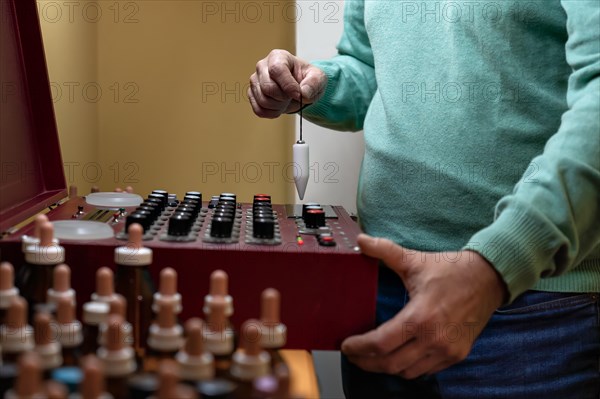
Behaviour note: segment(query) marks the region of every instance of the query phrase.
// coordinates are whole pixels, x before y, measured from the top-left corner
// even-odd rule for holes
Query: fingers
[[[396,350],[385,355],[356,356],[348,355],[348,359],[364,370],[378,373],[399,374],[408,367],[417,362],[423,355],[423,347],[416,341],[410,341]]]
[[[299,79],[297,80],[292,73],[300,71],[302,62],[290,53],[282,50],[273,50],[267,58],[267,71],[268,75],[279,87],[286,96],[290,99],[300,100],[300,90]]]
[[[284,97],[280,94],[280,90],[274,82],[260,84],[258,76],[255,72],[250,79],[250,86],[248,90],[248,98],[250,99],[251,105],[255,113],[259,116],[269,118],[273,118],[278,116],[285,112],[289,105],[291,99],[278,100],[278,98]],[[277,89],[271,89],[274,85]]]
[[[363,254],[382,260],[386,265],[399,274],[404,280],[404,275],[409,270],[411,265],[409,261],[410,259],[407,252],[404,248],[385,238],[376,238],[363,234],[359,234],[357,238],[357,242]]]
[[[433,374],[437,372],[442,370],[450,365],[447,362],[440,360],[439,356],[434,356],[426,354],[414,363],[403,369],[399,374],[401,376],[406,379],[414,379],[426,374]],[[442,367],[443,364],[446,367]]]
[[[323,71],[315,66],[309,65],[306,69],[304,76],[300,84],[300,88],[304,104],[311,104],[317,101],[325,92],[327,82],[327,78]]]
[[[261,107],[254,96],[253,92],[250,87],[247,92],[248,98],[250,102],[251,106],[253,110],[256,115],[262,118],[266,118],[273,119],[279,117],[281,114],[281,112],[267,109]]]
[[[303,104],[311,104],[321,97],[325,89],[327,80],[325,74],[318,68],[283,50],[273,50],[266,58],[257,62],[256,71],[250,78],[250,87],[247,94],[254,112],[261,117],[274,118],[284,113],[299,111],[301,99]]]
[[[434,374],[463,359],[455,358],[448,358],[446,352],[415,338],[410,340],[389,353],[379,355],[374,353],[364,355],[348,354],[344,351],[350,361],[366,371],[390,374],[399,375],[406,379],[413,379],[426,374]]]
[[[418,332],[414,322],[408,322],[411,318],[413,312],[411,303],[409,302],[402,311],[393,318],[379,326],[379,327],[364,334],[352,336],[346,339],[342,344],[341,348],[343,353],[349,356],[377,356],[388,355],[415,338]]]
[[[267,58],[258,62],[255,75],[255,81],[253,81],[251,76],[251,83],[255,91],[262,91],[266,97],[279,101],[289,101],[292,97],[285,92],[284,92],[276,81],[270,74]]]

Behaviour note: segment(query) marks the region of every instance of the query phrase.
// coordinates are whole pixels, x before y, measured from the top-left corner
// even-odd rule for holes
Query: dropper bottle
[[[55,305],[56,306],[60,298],[68,298],[72,302],[74,307],[76,304],[75,292],[71,286],[71,269],[65,264],[60,264],[54,268],[53,275],[53,286],[47,290],[47,302]]]
[[[5,323],[7,311],[13,299],[19,296],[19,290],[14,285],[14,267],[8,262],[2,262],[0,265],[0,325]]]
[[[269,374],[270,370],[270,355],[261,348],[259,337],[261,333],[261,326],[260,321],[251,319],[245,322],[242,326],[240,336],[240,346],[233,355],[230,373],[231,377],[238,383],[238,387],[236,391],[236,398],[251,398],[253,390],[253,381],[258,378]]]
[[[155,314],[159,314],[159,304],[169,302],[173,303],[173,310],[177,316],[182,310],[182,298],[180,294],[177,290],[177,273],[173,268],[167,267],[161,270],[159,278],[159,290],[154,295],[152,309]]]
[[[2,364],[16,363],[19,356],[23,353],[33,350],[35,346],[34,337],[34,331],[32,326],[27,323],[28,304],[23,297],[17,297],[12,300],[7,312],[6,323],[0,327],[0,345],[2,348]]]
[[[78,393],[74,393],[68,397],[70,399],[113,399],[112,395],[105,391],[104,370],[102,362],[94,355],[87,355],[81,359],[81,365],[83,372],[83,378]]]
[[[45,313],[38,313],[34,316],[35,350],[40,355],[40,364],[43,370],[45,379],[49,379],[53,370],[61,366],[63,362],[62,351],[61,345],[55,338],[55,333],[51,327],[51,318],[49,314]]]
[[[206,381],[214,378],[215,375],[214,356],[204,348],[203,337],[203,332],[204,326],[202,320],[198,318],[190,318],[185,325],[185,331],[186,339],[184,347],[176,354],[175,358],[180,367],[180,376],[182,380],[195,384],[199,381]]]
[[[135,223],[130,225],[128,231],[129,241],[127,246],[123,246],[115,248],[115,262],[117,266],[115,278],[116,282],[116,291],[125,297],[127,305],[127,319],[133,326],[134,349],[139,362],[141,362],[145,355],[148,331],[152,320],[152,308],[153,296],[155,291],[149,268],[152,262],[152,250],[142,245],[143,227]]]
[[[128,390],[127,380],[136,370],[135,352],[130,346],[125,343],[123,339],[122,328],[123,318],[117,315],[112,315],[107,319],[108,327],[106,341],[106,345],[99,348],[97,354],[99,358],[103,363],[106,377],[107,387],[107,391],[116,398],[127,398],[129,393]]]
[[[281,301],[279,291],[273,288],[266,288],[261,295],[261,329],[260,342],[262,347],[268,352],[271,357],[271,368],[278,371],[277,379],[289,379],[290,372],[287,364],[279,352],[286,344],[287,330],[286,326],[280,321],[280,313]]]
[[[214,355],[215,363],[215,370],[217,377],[227,377],[229,369],[231,365],[231,359],[234,349],[234,332],[229,326],[225,312],[227,304],[223,297],[218,296],[213,299],[210,305],[210,311],[208,315],[208,319],[206,326],[203,330],[205,348]]]
[[[53,271],[55,266],[64,262],[65,258],[65,251],[63,247],[53,242],[54,229],[52,223],[46,222],[41,224],[40,229],[40,243],[28,246],[25,255],[26,262],[23,268],[22,280],[18,283],[21,294],[27,301],[29,305],[28,319],[32,321],[34,310],[37,305],[45,305],[48,289],[52,287]]]
[[[58,300],[57,313],[57,321],[60,335],[59,337],[59,341],[62,347],[63,362],[65,366],[78,366],[80,354],[79,348],[83,341],[83,336],[82,325],[75,317],[75,309],[72,300],[67,297],[63,297]]]
[[[177,318],[174,309],[174,303],[168,300],[167,302],[158,304],[159,310],[156,320],[151,324],[148,339],[148,349],[144,369],[149,372],[156,371],[159,361],[165,359],[172,359],[181,348],[184,342],[182,326],[177,323]]]

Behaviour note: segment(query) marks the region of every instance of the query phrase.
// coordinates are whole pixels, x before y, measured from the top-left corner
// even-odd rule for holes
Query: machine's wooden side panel
[[[305,236],[305,245],[299,246],[295,241],[292,219],[282,221],[285,225],[284,244],[272,247],[242,244],[224,245],[205,244],[200,241],[186,244],[177,244],[154,240],[146,244],[154,250],[154,260],[150,270],[156,283],[161,268],[174,267],[179,275],[179,290],[183,297],[183,320],[193,316],[203,317],[202,308],[204,295],[208,292],[209,274],[216,269],[224,269],[230,275],[230,292],[234,298],[235,313],[232,320],[238,328],[245,319],[259,317],[259,300],[261,291],[268,287],[276,288],[282,292],[282,320],[288,327],[288,348],[309,349],[337,349],[344,338],[350,335],[363,332],[373,327],[374,322],[377,279],[377,264],[375,260],[353,252],[347,246],[341,245],[329,248],[318,246],[314,237]],[[72,267],[72,278],[79,306],[88,300],[94,289],[95,271],[102,266],[114,267],[114,247],[126,243],[112,238],[95,242],[61,242],[66,250],[66,263]],[[19,235],[0,241],[0,258],[13,262],[17,268],[23,261],[20,249]],[[78,201],[70,201],[48,214],[51,220],[68,219],[76,210]],[[345,233],[356,236],[358,228],[344,211],[337,223],[343,225]],[[19,233],[28,231],[27,227]]]

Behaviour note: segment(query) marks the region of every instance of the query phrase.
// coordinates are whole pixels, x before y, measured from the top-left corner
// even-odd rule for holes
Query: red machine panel
[[[153,250],[154,259],[151,270],[155,283],[161,269],[168,266],[175,268],[179,275],[179,290],[183,297],[183,319],[202,314],[203,296],[207,293],[210,273],[216,269],[224,269],[230,276],[230,292],[234,297],[235,313],[231,321],[238,326],[247,318],[259,316],[259,295],[264,288],[273,287],[282,292],[282,320],[288,327],[288,348],[336,349],[345,337],[373,327],[376,295],[377,273],[376,262],[356,252],[354,240],[359,231],[358,226],[341,207],[333,207],[333,218],[326,219],[330,237],[319,243],[315,235],[301,234],[303,244],[298,239],[299,219],[290,216],[287,207],[273,204],[279,235],[275,242],[250,242],[251,206],[235,204],[240,215],[239,237],[231,242],[210,242],[211,210],[205,210],[205,223],[197,226],[197,235],[191,240],[161,240],[169,223],[157,224],[154,235],[149,235],[145,245]],[[2,0],[0,4],[0,111],[0,163],[1,167],[0,196],[0,260],[9,261],[18,269],[22,263],[21,236],[32,232],[31,224],[15,232],[12,227],[66,196],[66,187],[35,0]],[[123,230],[126,217],[134,211],[135,206],[127,207],[119,214],[118,206],[101,209],[78,196],[58,206],[47,215],[51,221],[87,220],[112,229],[110,238],[72,239],[60,238],[66,250],[66,262],[71,268],[79,306],[88,300],[94,288],[94,272],[101,266],[114,267],[114,248],[127,243],[114,237]]]
[[[209,274],[216,269],[226,270],[230,279],[230,292],[234,299],[235,312],[232,318],[233,324],[239,326],[245,319],[258,317],[260,292],[267,287],[277,288],[282,294],[282,320],[288,327],[288,348],[309,349],[338,349],[342,340],[349,335],[363,332],[373,327],[376,292],[377,269],[375,261],[358,253],[355,248],[355,238],[359,231],[358,227],[342,207],[333,207],[336,217],[326,220],[336,246],[321,246],[314,235],[301,235],[304,244],[298,244],[298,219],[289,217],[285,206],[273,205],[280,229],[281,243],[276,245],[258,245],[246,243],[246,228],[252,223],[247,216],[251,211],[251,204],[240,204],[240,211],[243,217],[239,239],[234,243],[220,243],[204,242],[209,226],[212,210],[207,210],[207,218],[194,241],[184,242],[161,241],[168,227],[168,221],[148,240],[144,241],[144,246],[152,248],[154,258],[150,271],[156,283],[161,269],[168,266],[176,269],[179,275],[179,289],[183,297],[183,319],[193,316],[202,316],[203,297],[208,293]],[[79,305],[87,300],[94,289],[94,274],[96,269],[102,266],[114,267],[114,249],[118,246],[127,245],[127,240],[112,238],[88,241],[60,239],[66,251],[66,263],[73,268],[73,279]],[[109,215],[108,220],[95,222],[109,224],[117,235],[123,230],[126,216],[119,217],[114,223],[118,208],[105,212],[87,204],[83,198],[75,198],[59,206],[48,214],[51,221],[84,219],[103,213]],[[18,267],[22,262],[20,235],[32,233],[33,225],[28,225],[12,236],[1,241],[2,259],[11,261]],[[136,207],[129,207],[124,209],[129,215]]]

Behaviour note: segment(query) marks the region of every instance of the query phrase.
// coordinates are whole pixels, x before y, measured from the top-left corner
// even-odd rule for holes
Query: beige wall
[[[79,187],[89,189],[91,185],[86,180],[83,173],[85,166],[98,160],[97,142],[98,134],[97,116],[98,108],[96,104],[85,100],[82,94],[82,86],[97,79],[97,28],[92,24],[83,22],[81,18],[77,19],[67,13],[68,9],[56,1],[38,1],[38,13],[40,17],[55,113],[58,128],[67,184],[75,184]]]
[[[267,8],[262,2],[218,1],[195,1],[75,2],[78,7],[67,7],[64,3],[39,0],[45,42],[51,80],[65,87],[77,81],[74,100],[59,98],[55,104],[64,162],[70,162],[65,170],[68,181],[71,175],[84,192],[95,182],[105,190],[129,184],[143,195],[155,188],[164,188],[180,195],[189,190],[200,190],[207,195],[234,190],[244,202],[257,192],[270,192],[276,202],[289,202],[293,197],[292,169],[289,164],[294,133],[294,117],[288,116],[275,120],[260,120],[253,115],[246,98],[246,85],[257,60],[274,48],[294,49],[294,33],[293,2],[280,2]],[[63,20],[57,21],[50,7],[43,11],[44,4],[62,4]]]

